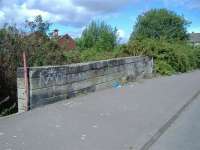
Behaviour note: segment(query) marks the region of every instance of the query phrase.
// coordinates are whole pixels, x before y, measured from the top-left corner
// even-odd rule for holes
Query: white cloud
[[[106,13],[113,13],[119,9],[120,8],[135,0],[120,0],[116,1],[110,0],[8,0],[3,0],[1,1],[0,2],[0,18],[2,23],[5,22],[12,22],[21,23],[26,19],[32,18],[37,15],[40,14],[44,17],[43,18],[47,19],[54,23],[59,23],[63,25],[67,25],[81,28],[93,18],[100,16]]]
[[[120,7],[128,4],[136,0],[116,0],[118,1],[110,0],[72,0],[74,4],[88,9],[88,10],[95,11],[106,12],[110,12],[115,11],[115,10],[120,8]]]
[[[117,33],[120,39],[121,38],[125,38],[126,35],[124,30],[120,29],[118,29]]]
[[[129,36],[124,30],[120,29],[119,28],[117,32],[119,39],[119,43],[121,43],[122,44],[127,42],[129,38]]]
[[[75,27],[80,28],[84,26],[93,19],[97,18],[101,18],[112,17],[113,19],[114,14],[117,14],[118,10],[123,7],[137,2],[144,3],[161,1],[159,0],[151,0],[153,1],[147,0],[0,0],[0,25],[6,22],[11,23],[15,23],[19,24],[24,23],[24,19],[33,19],[37,15],[42,15],[45,20],[48,20],[53,23],[58,23],[62,25]],[[200,0],[163,0],[164,4],[170,6],[168,5],[184,6],[188,8],[195,9],[200,9]]]
[[[0,22],[4,21],[5,19],[4,13],[0,11]]]
[[[22,4],[23,5],[18,5],[14,4],[7,7],[6,5],[0,8],[0,22],[1,20],[0,25],[1,25],[5,23],[15,23],[19,24],[24,23],[25,19],[32,19],[36,16],[40,14],[41,15],[45,18],[46,18],[50,15],[48,14],[50,13],[46,12],[36,9],[27,9],[26,5]]]

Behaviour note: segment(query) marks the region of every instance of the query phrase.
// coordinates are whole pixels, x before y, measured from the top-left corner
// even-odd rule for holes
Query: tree
[[[111,26],[106,24],[105,22],[93,21],[86,27],[86,28],[82,33],[81,37],[78,41],[78,45],[82,48],[97,48],[95,49],[100,50],[111,51],[117,44],[117,40],[118,36],[117,34],[117,30],[116,28],[112,28]]]
[[[52,23],[50,23],[47,21],[43,21],[43,19],[41,15],[39,15],[35,17],[34,21],[32,21],[26,20],[26,27],[27,27],[29,28],[31,32],[38,32],[44,34],[42,35],[46,35],[47,31],[48,31],[51,24]]]
[[[187,27],[190,23],[182,16],[177,15],[175,12],[170,11],[166,9],[153,9],[149,11],[148,11],[143,14],[138,16],[136,24],[134,27],[134,30],[131,35],[130,40],[131,41],[135,39],[148,38],[160,39],[163,38],[167,40],[182,40],[180,41],[187,40],[188,38],[187,31]]]

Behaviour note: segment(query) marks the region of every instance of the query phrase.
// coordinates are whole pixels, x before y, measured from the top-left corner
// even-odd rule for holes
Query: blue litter
[[[122,87],[120,83],[120,82],[117,81],[113,83],[112,86],[114,88],[121,88]]]

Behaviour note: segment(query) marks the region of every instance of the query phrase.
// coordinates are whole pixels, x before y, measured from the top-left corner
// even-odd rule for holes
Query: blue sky
[[[31,20],[37,15],[42,15],[45,20],[48,20],[53,23],[51,30],[55,29],[55,28],[59,29],[60,34],[64,34],[67,33],[74,37],[78,37],[81,33],[84,28],[93,20],[103,20],[107,23],[115,27],[119,30],[119,34],[121,38],[126,41],[129,37],[135,23],[137,16],[142,13],[150,9],[155,8],[166,8],[175,12],[180,15],[184,15],[186,19],[193,23],[188,28],[188,32],[200,32],[200,24],[199,20],[200,16],[200,0],[8,0],[0,0],[0,25],[6,22],[12,23],[16,23],[22,25],[25,19]]]

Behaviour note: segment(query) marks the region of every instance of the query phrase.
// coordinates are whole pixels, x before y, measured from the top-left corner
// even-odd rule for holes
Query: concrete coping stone
[[[138,61],[142,59],[148,59],[148,57],[134,56],[130,57],[124,57],[111,59],[105,60],[96,61],[92,61],[84,63],[71,64],[63,65],[51,66],[47,66],[29,67],[28,69],[32,78],[34,78],[38,77],[40,72],[43,71],[43,72],[52,70],[57,71],[61,71],[66,73],[64,74],[74,74],[91,70],[101,69],[101,68],[117,66],[129,63],[133,63]],[[19,67],[17,70],[17,74],[18,78],[23,77],[23,67]]]

